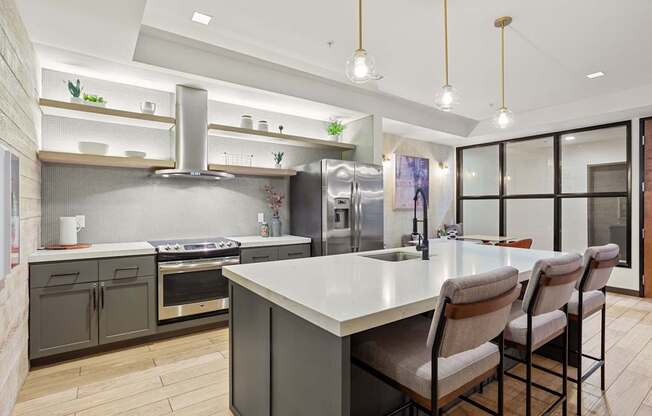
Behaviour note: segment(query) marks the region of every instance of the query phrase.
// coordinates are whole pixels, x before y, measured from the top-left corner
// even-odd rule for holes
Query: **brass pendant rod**
[[[363,39],[362,18],[362,0],[358,0],[358,50],[362,50],[363,48]]]
[[[449,85],[449,60],[448,37],[448,8],[447,6],[448,0],[443,0],[444,10],[444,19],[445,41],[445,85]]]
[[[502,104],[502,108],[506,108],[505,103],[505,46],[504,35],[505,27],[503,24],[501,27],[501,86]]]

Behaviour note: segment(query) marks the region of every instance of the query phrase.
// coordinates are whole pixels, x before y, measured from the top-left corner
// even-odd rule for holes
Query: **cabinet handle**
[[[131,271],[133,271],[138,272],[139,268],[139,266],[136,266],[132,267],[118,268],[114,269],[114,277],[117,276],[118,272]]]
[[[269,256],[252,256],[252,259],[255,260],[269,259]]]
[[[288,257],[293,256],[301,256],[305,253],[301,252],[294,252],[292,253],[287,253]]]
[[[101,309],[104,309],[104,291],[105,287],[103,282],[101,285],[100,301]]]
[[[74,272],[72,273],[53,274],[50,275],[51,278],[64,277],[73,276],[78,277],[80,274],[80,272]]]
[[[97,299],[96,301],[97,293],[97,286],[95,283],[93,286],[92,292],[93,310],[97,310]]]

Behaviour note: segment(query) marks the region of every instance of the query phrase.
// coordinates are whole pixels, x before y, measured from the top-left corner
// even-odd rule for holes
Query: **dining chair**
[[[562,256],[539,260],[535,264],[522,301],[515,303],[504,334],[506,345],[513,347],[522,352],[525,358],[510,355],[506,357],[525,364],[527,373],[525,378],[506,370],[505,375],[526,383],[526,416],[532,415],[532,386],[558,397],[542,414],[549,414],[562,404],[562,414],[567,416],[568,331],[568,303],[582,271],[582,257],[578,254],[567,254]],[[533,364],[533,353],[541,346],[561,335],[563,340],[562,351],[562,388],[561,392],[532,381],[532,368],[547,370],[543,367]]]
[[[496,243],[495,246],[508,247],[519,248],[530,249],[532,245],[533,241],[532,239],[522,239],[520,240],[519,240],[507,242]]]
[[[407,402],[387,415],[394,415],[407,410],[411,416],[416,409],[438,416],[442,407],[458,398],[467,402],[492,415],[503,415],[503,334],[512,304],[520,292],[517,269],[507,266],[485,273],[446,280],[442,286],[437,306],[432,320],[419,315],[352,336],[351,353],[355,364],[404,393],[408,398]],[[497,411],[463,395],[474,387],[480,385],[495,373],[498,384]]]
[[[601,369],[601,390],[605,391],[605,337],[606,315],[606,288],[613,269],[619,262],[619,246],[614,244],[586,248],[583,258],[583,273],[579,280],[568,304],[568,318],[577,322],[576,345],[577,350],[570,351],[577,355],[577,378],[568,378],[577,384],[577,414],[581,415],[582,389],[582,383],[596,371]],[[601,329],[600,358],[583,353],[582,341],[583,331],[583,320],[588,317],[601,311]],[[583,374],[582,363],[582,357],[595,361],[587,372]]]

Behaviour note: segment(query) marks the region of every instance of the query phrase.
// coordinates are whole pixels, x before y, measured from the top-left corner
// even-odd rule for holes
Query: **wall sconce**
[[[438,162],[438,166],[440,170],[443,175],[447,175],[449,171],[449,168],[447,163],[445,162]]]
[[[382,163],[383,167],[389,167],[390,163],[391,163],[391,159],[389,155],[383,154],[382,157]]]

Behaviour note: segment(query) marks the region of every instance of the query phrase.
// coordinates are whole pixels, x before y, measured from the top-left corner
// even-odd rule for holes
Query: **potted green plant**
[[[107,102],[106,101],[102,96],[94,95],[83,93],[83,98],[85,103],[88,104],[95,106],[101,107],[105,107]]]
[[[272,152],[275,165],[276,168],[281,168],[282,166],[282,161],[284,156],[284,152]]]
[[[341,138],[344,131],[346,127],[341,121],[337,120],[332,120],[327,126],[327,132],[330,138],[335,141],[339,141]]]
[[[71,80],[67,80],[67,86],[68,90],[71,95],[70,100],[70,102],[75,103],[81,103],[83,102],[81,98],[82,87],[79,79],[78,78],[74,84]]]

